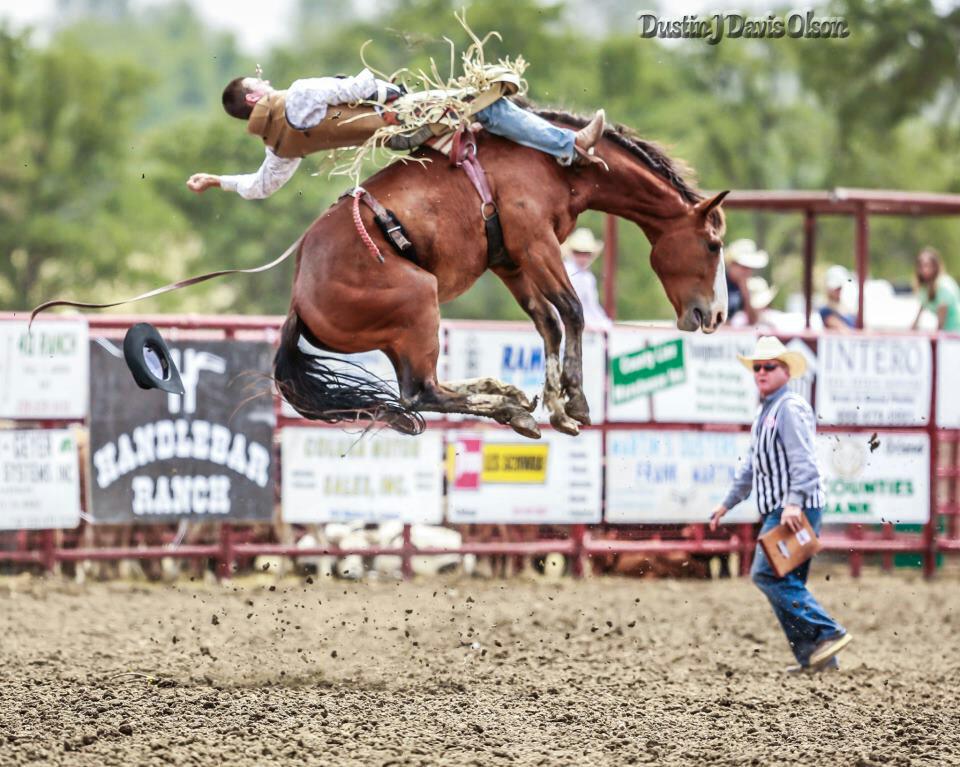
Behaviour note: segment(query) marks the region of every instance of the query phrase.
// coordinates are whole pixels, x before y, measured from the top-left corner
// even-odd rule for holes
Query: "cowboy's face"
[[[781,388],[790,380],[789,370],[785,364],[778,360],[758,360],[753,363],[755,384],[761,397],[765,397]]]
[[[243,87],[248,93],[248,101],[254,96],[254,102],[264,95],[273,91],[270,81],[255,77],[248,77],[243,80]]]
[[[588,251],[572,251],[572,257],[575,264],[580,270],[584,270],[588,269],[596,257],[595,253]]]

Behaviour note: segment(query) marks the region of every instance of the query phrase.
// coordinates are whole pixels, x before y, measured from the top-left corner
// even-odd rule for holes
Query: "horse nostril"
[[[724,318],[724,313],[721,311],[717,313],[716,318],[716,324],[717,326],[721,325],[724,321],[725,317]]]

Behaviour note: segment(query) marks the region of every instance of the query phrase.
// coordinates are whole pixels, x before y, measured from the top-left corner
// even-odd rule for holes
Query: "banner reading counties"
[[[541,440],[532,442],[506,430],[449,431],[447,442],[448,491],[448,520],[453,523],[546,523],[563,524],[600,522],[601,513],[601,433],[595,430],[586,430],[574,439],[546,429]]]
[[[929,469],[930,455],[928,434],[882,433],[878,435],[879,445],[867,433],[822,434],[817,435],[817,450],[826,499],[823,519],[825,523],[847,522],[852,523],[926,523],[929,518]]]
[[[350,434],[337,429],[318,427],[285,427],[282,432],[282,515],[285,522],[302,524],[360,520],[371,523],[398,520],[408,523],[438,524],[442,521],[443,501],[443,447],[442,432],[429,430],[417,436],[408,436],[386,430],[373,432],[361,437],[359,433]]]

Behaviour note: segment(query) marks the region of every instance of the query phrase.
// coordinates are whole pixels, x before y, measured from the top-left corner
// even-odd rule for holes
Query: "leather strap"
[[[467,126],[458,130],[454,137],[450,157],[456,166],[462,168],[473,185],[481,199],[480,213],[483,220],[487,242],[487,258],[489,267],[500,266],[516,269],[516,264],[506,251],[503,238],[503,233],[496,204],[485,171],[477,158],[477,147],[474,134]]]

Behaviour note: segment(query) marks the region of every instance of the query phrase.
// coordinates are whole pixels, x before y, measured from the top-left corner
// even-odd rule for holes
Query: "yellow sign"
[[[545,484],[549,444],[483,444],[483,457],[481,478],[483,482],[521,484]]]

